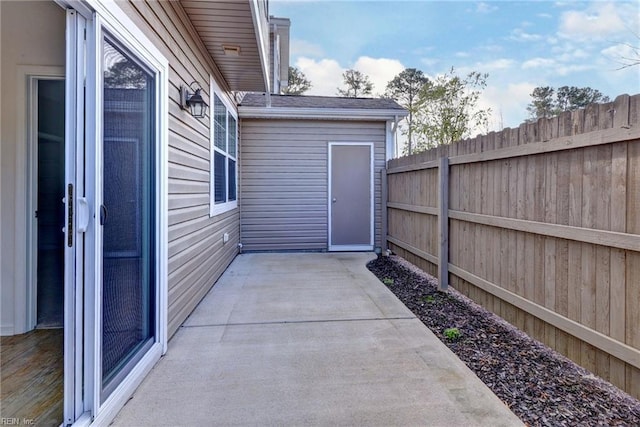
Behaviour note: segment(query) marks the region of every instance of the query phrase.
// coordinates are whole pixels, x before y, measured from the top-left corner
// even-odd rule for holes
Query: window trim
[[[223,92],[217,84],[213,76],[210,75],[210,133],[209,137],[210,153],[210,190],[209,194],[210,208],[209,217],[216,216],[234,209],[238,208],[238,157],[239,145],[238,130],[239,126],[237,110],[234,104],[224,91]],[[225,182],[227,187],[229,182],[228,159],[234,160],[236,165],[235,174],[236,199],[232,201],[228,201],[228,188],[225,187],[226,201],[222,203],[215,203],[215,169],[214,157],[216,152],[223,154],[225,157]],[[226,108],[226,135],[227,149],[228,151],[229,134],[229,115],[235,119],[235,137],[236,151],[235,156],[232,156],[226,151],[221,150],[215,146],[215,108],[214,95],[217,96]]]

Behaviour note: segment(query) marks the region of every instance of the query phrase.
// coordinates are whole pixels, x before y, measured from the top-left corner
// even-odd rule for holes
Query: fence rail
[[[640,399],[640,95],[620,95],[613,103],[589,105],[586,109],[564,113],[557,117],[436,148],[427,152],[390,161],[386,171],[387,189],[387,243],[392,250],[439,278],[441,289],[451,285],[536,338]]]

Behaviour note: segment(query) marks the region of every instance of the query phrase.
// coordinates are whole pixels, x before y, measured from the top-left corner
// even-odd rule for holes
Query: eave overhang
[[[270,92],[269,65],[269,29],[267,4],[266,0],[245,0],[229,1],[207,0],[179,0],[199,37],[228,85],[230,91],[253,92]],[[239,48],[239,54],[229,54],[230,50],[225,53],[225,47]]]

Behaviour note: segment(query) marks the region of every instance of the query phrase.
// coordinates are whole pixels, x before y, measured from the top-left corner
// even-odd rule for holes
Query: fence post
[[[439,230],[438,276],[439,280],[439,290],[447,290],[449,283],[448,271],[449,255],[449,232],[448,219],[449,183],[449,158],[445,156],[440,158],[438,170],[439,175],[438,198],[438,206],[439,210],[438,214]]]
[[[387,172],[386,167],[380,170],[381,178],[381,252],[384,254],[388,247],[387,239],[388,229],[387,215],[388,213],[387,209],[388,195],[388,191]]]

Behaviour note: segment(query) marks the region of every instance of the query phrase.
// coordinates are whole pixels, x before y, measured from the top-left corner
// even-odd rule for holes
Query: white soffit
[[[228,1],[206,0],[179,0],[181,4],[211,57],[220,70],[232,91],[264,91],[268,89],[268,77],[266,68],[268,51],[265,47],[269,37],[268,19],[265,0],[244,0]],[[239,49],[239,54],[227,55],[223,46]]]

